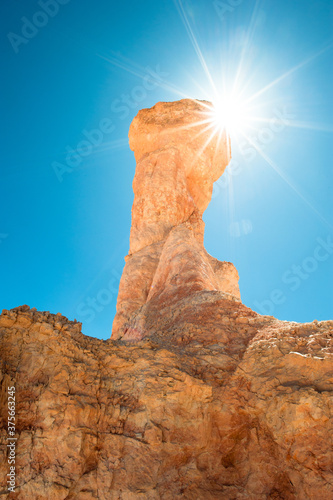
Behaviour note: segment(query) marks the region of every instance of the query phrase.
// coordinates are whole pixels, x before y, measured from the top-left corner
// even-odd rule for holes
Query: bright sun
[[[212,105],[207,104],[202,101],[198,101],[203,105],[204,109],[202,114],[203,120],[199,120],[197,124],[207,124],[207,128],[212,130],[212,136],[219,135],[224,131],[226,132],[228,136],[234,140],[239,140],[245,136],[253,127],[254,123],[257,119],[255,115],[256,111],[251,105],[250,107],[248,100],[245,100],[241,93],[229,92],[231,93],[225,93],[212,100]]]
[[[248,107],[245,101],[244,101],[238,96],[231,94],[222,97],[213,102],[213,110],[211,113],[211,120],[216,132],[225,129],[229,135],[234,136],[238,135],[243,129],[247,127],[250,117]]]

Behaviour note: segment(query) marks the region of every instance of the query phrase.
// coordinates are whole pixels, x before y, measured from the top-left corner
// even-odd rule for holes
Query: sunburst
[[[333,47],[331,40],[319,50],[270,81],[260,85],[257,78],[258,86],[249,90],[252,74],[245,68],[246,55],[250,48],[255,27],[259,1],[256,1],[237,68],[233,76],[225,69],[221,67],[221,78],[217,78],[212,73],[199,44],[184,7],[182,0],[174,0],[177,9],[201,66],[203,78],[206,82],[193,81],[200,94],[200,98],[207,101],[198,100],[202,105],[202,111],[198,116],[198,120],[189,126],[194,127],[198,126],[198,134],[204,134],[209,130],[208,138],[202,148],[207,147],[215,137],[220,138],[225,134],[232,142],[233,147],[240,141],[246,141],[254,146],[258,153],[267,163],[297,194],[321,219],[327,226],[332,227],[321,215],[317,209],[312,205],[296,186],[291,183],[284,173],[260,146],[252,142],[251,135],[260,132],[263,124],[271,123],[272,119],[279,125],[279,120],[273,115],[273,110],[278,102],[265,99],[265,95],[280,84],[284,80],[315,60]],[[143,79],[146,70],[133,62],[117,56],[101,56],[112,64]],[[329,132],[333,132],[332,125],[290,119],[282,124],[289,127]],[[173,93],[181,98],[193,98],[193,89],[182,89],[165,79],[158,81],[159,87]],[[262,74],[262,82],[266,78]]]

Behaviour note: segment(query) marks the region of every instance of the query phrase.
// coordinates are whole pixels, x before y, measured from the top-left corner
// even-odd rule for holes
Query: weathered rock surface
[[[214,134],[208,122],[210,103],[187,99],[176,102],[156,104],[153,108],[141,110],[132,122],[129,133],[130,145],[138,162],[133,183],[134,197],[129,251],[119,289],[116,315],[112,333],[113,339],[131,340],[133,320],[137,323],[139,313],[141,323],[145,323],[145,317],[154,305],[165,306],[173,304],[172,297],[178,301],[198,291],[219,291],[240,297],[237,271],[231,263],[221,263],[206,253],[203,246],[204,230],[202,215],[211,199],[213,184],[222,174],[231,158],[229,142],[226,132]],[[145,337],[152,332],[145,331]]]
[[[237,270],[232,264],[214,259],[204,250],[202,214],[210,199],[213,183],[222,173],[230,157],[227,138],[223,135],[208,142],[210,135],[204,124],[192,126],[196,115],[202,116],[200,103],[187,100],[177,103],[160,103],[150,110],[142,110],[131,126],[130,142],[137,158],[130,249],[120,285],[117,314],[111,339],[105,342],[81,334],[81,323],[69,321],[60,314],[42,313],[24,306],[0,314],[1,445],[0,492],[2,497],[24,500],[105,500],[244,499],[333,500],[333,321],[297,324],[259,315],[240,302]],[[16,390],[16,492],[9,494],[6,483],[8,474],[7,391],[13,385]]]
[[[184,336],[177,333],[175,343],[171,328],[167,337],[162,333],[135,343],[104,341],[84,336],[80,331],[82,324],[70,322],[62,316],[30,310],[27,306],[4,312],[0,317],[1,360],[1,498],[51,500],[74,499],[194,499],[288,499],[333,499],[332,439],[333,405],[333,321],[301,325],[278,321],[271,317],[260,316],[236,301],[220,299],[220,320],[210,320],[209,315],[217,306],[209,295],[198,299],[198,317],[208,306],[207,321],[211,321],[204,332],[192,331],[190,317],[177,328],[184,329]],[[17,444],[16,449],[17,487],[16,494],[6,495],[6,456],[7,386],[16,386]]]

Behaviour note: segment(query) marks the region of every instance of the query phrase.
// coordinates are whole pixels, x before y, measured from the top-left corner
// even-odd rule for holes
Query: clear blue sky
[[[222,260],[232,261],[238,269],[243,302],[255,310],[272,314],[280,319],[302,322],[332,318],[333,292],[332,149],[333,5],[331,1],[297,0],[190,1],[154,0],[118,2],[85,0],[23,1],[12,0],[1,5],[1,50],[4,69],[1,81],[1,146],[0,305],[7,309],[25,304],[82,321],[84,334],[104,338],[110,336],[116,301],[116,292],[128,247],[131,208],[133,197],[131,185],[135,169],[134,157],[128,146],[127,134],[130,122],[140,108],[149,107],[160,101],[172,101],[182,97],[209,98],[211,89],[204,64],[218,87],[220,75],[232,82],[239,65],[247,92],[254,93],[277,81],[256,98],[268,122],[259,122],[251,132],[250,142],[242,138],[233,144],[233,166],[214,189],[214,197],[205,215],[206,228],[205,245],[210,254]]]

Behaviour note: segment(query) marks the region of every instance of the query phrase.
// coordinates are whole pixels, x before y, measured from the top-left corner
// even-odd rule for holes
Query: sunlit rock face
[[[333,457],[332,446],[333,424],[333,321],[299,324],[259,315],[240,302],[237,272],[231,264],[219,261],[208,255],[203,246],[203,225],[201,216],[210,198],[211,184],[223,171],[229,157],[225,140],[200,156],[201,160],[196,164],[199,136],[193,135],[194,128],[177,130],[176,124],[192,123],[199,103],[187,100],[176,103],[163,103],[141,112],[132,124],[130,136],[138,163],[134,186],[135,196],[130,250],[121,284],[114,337],[105,341],[83,335],[80,324],[63,316],[22,306],[0,314],[0,491],[3,499],[34,500],[216,500],[328,500],[333,498]],[[8,493],[8,426],[7,387],[14,387],[16,400],[15,493]],[[207,179],[207,191],[199,190],[201,179]]]
[[[204,226],[202,215],[211,199],[213,184],[223,173],[230,160],[230,150],[228,138],[225,132],[215,133],[213,127],[208,122],[210,103],[186,99],[176,102],[156,104],[153,108],[141,110],[133,121],[129,132],[130,146],[134,152],[137,164],[133,185],[134,196],[129,254],[120,284],[116,315],[113,326],[113,339],[136,340],[152,333],[145,325],[153,310],[170,307],[179,307],[182,300],[191,298],[196,294],[206,291],[230,294],[234,298],[240,299],[237,271],[231,263],[216,261],[203,248]]]
[[[208,293],[191,300],[182,311],[187,320],[180,318],[174,342],[162,335],[136,342],[104,341],[82,335],[80,323],[71,322],[59,314],[42,313],[25,306],[0,314],[0,379],[1,383],[0,468],[0,485],[3,499],[36,500],[119,500],[211,500],[218,499],[265,500],[269,499],[320,500],[332,499],[332,436],[333,408],[332,393],[333,321],[300,325],[258,315],[240,303],[213,297]],[[16,387],[16,466],[17,488],[14,494],[8,494],[5,476],[8,472],[7,453],[7,387]],[[195,316],[201,326],[205,316],[206,329],[193,327]],[[162,318],[167,310],[158,312]]]

